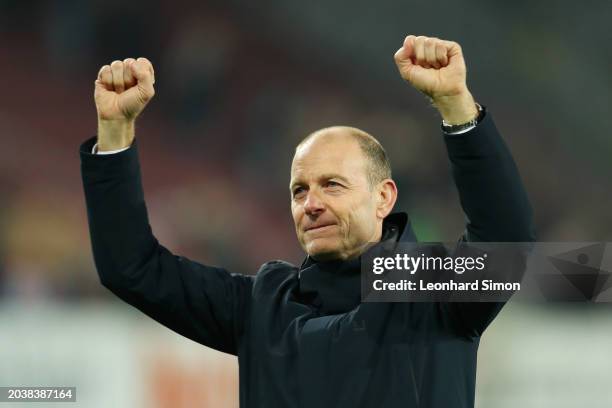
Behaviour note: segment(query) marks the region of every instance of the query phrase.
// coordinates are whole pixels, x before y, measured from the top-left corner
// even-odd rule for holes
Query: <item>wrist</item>
[[[97,139],[98,151],[105,151],[122,149],[128,147],[132,144],[135,134],[134,127],[134,120],[112,120],[98,119],[98,130]]]
[[[469,122],[477,117],[479,112],[474,99],[470,92],[467,90],[456,95],[448,96],[443,96],[433,99],[433,103],[436,107],[441,115],[444,122],[450,125],[457,125]]]

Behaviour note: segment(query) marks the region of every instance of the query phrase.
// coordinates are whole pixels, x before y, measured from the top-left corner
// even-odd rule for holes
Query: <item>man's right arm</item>
[[[222,268],[207,266],[173,254],[159,243],[152,233],[144,200],[138,156],[138,147],[133,135],[133,121],[153,95],[142,91],[152,90],[152,68],[148,60],[124,60],[121,68],[129,69],[134,77],[132,83],[125,81],[117,86],[117,76],[126,77],[125,73],[117,69],[116,63],[103,67],[96,81],[96,102],[99,122],[98,137],[87,140],[80,147],[81,167],[94,259],[101,282],[122,299],[171,329],[195,341],[224,352],[236,354],[247,316],[252,282],[251,277],[230,273]],[[127,148],[114,154],[91,154],[96,141],[102,152]],[[110,80],[104,73],[111,71]]]

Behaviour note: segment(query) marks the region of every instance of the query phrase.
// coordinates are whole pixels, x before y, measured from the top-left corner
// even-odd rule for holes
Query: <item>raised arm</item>
[[[478,242],[530,242],[536,240],[530,204],[512,156],[487,112],[480,112],[466,84],[466,67],[461,48],[458,43],[433,38],[408,36],[395,55],[396,63],[402,77],[420,91],[428,96],[441,114],[445,130],[444,137],[452,167],[453,176],[459,192],[461,204],[468,221],[462,240]],[[500,310],[504,303],[457,303],[444,306],[461,320],[470,335],[479,336]]]
[[[480,113],[466,83],[466,67],[461,47],[457,43],[435,38],[408,36],[395,55],[396,63],[402,77],[418,90],[428,96],[441,114],[445,130],[445,139],[454,177],[460,196],[462,207],[468,219],[466,239],[470,241],[497,242],[521,242],[535,240],[535,236],[530,205],[516,166],[508,149],[498,132],[489,114]]]
[[[154,73],[151,63],[143,58],[112,62],[101,69],[95,83],[95,98],[98,115],[98,136],[83,142],[80,150],[82,178],[85,193],[91,240],[96,267],[102,283],[120,298],[171,329],[193,340],[227,353],[236,354],[247,317],[252,283],[252,277],[229,273],[222,268],[207,266],[173,254],[159,243],[153,235],[149,223],[142,186],[137,147],[134,137],[134,121],[153,96]],[[96,142],[101,152],[129,148],[118,153],[106,155],[92,154],[92,148]]]

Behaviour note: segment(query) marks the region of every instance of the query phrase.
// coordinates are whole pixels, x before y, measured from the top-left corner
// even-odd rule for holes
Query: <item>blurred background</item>
[[[409,212],[419,240],[452,241],[462,233],[465,222],[451,176],[436,112],[425,99],[400,79],[392,58],[407,34],[428,35],[454,40],[462,44],[468,67],[468,84],[477,101],[487,106],[514,155],[531,198],[540,241],[612,241],[612,165],[612,51],[611,2],[453,1],[342,0],[307,3],[291,0],[259,2],[223,1],[64,0],[48,1],[0,0],[0,386],[35,385],[77,386],[77,403],[65,406],[104,407],[238,407],[236,359],[207,349],[171,332],[115,299],[98,281],[92,260],[79,167],[78,146],[97,131],[92,85],[100,67],[116,59],[147,56],[155,65],[157,94],[138,122],[137,134],[150,222],[159,241],[178,255],[252,275],[264,261],[280,258],[299,264],[303,257],[293,231],[289,202],[289,167],[295,143],[318,128],[339,124],[357,126],[376,136],[388,150],[401,195],[396,208]],[[484,335],[479,355],[477,407],[612,407],[611,363],[612,308],[605,304],[509,304]]]

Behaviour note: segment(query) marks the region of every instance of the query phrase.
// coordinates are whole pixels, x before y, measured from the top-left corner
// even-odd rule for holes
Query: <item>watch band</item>
[[[442,129],[445,133],[452,134],[457,134],[464,133],[474,128],[482,119],[484,117],[485,109],[484,107],[477,103],[476,102],[476,106],[478,110],[478,113],[476,117],[468,122],[461,124],[455,125],[451,125],[442,120],[442,126],[441,124]]]

